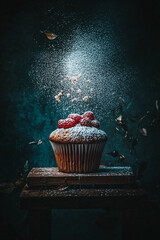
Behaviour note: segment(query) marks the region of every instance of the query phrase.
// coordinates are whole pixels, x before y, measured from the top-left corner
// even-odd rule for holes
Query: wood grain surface
[[[131,167],[100,167],[99,170],[93,173],[84,173],[80,174],[78,173],[64,173],[59,171],[58,168],[54,167],[52,168],[33,168],[30,172],[27,177],[27,182],[28,186],[33,187],[44,186],[65,185],[97,185],[118,184],[134,184],[135,181],[135,177]]]
[[[26,185],[21,194],[20,199],[21,208],[30,209],[81,209],[86,208],[84,209],[97,208],[111,208],[122,207],[126,208],[127,206],[131,206],[131,207],[135,206],[137,207],[139,203],[143,200],[146,195],[144,189],[120,189],[92,188],[88,189],[84,188],[78,189],[73,189],[71,186],[63,191],[59,188],[55,189],[48,189],[42,188],[36,189],[32,189],[27,186]]]

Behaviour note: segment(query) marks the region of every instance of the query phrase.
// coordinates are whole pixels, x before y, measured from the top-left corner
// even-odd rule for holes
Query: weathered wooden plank
[[[127,203],[133,206],[137,205],[137,201],[141,201],[141,200],[145,195],[145,191],[141,189],[108,189],[104,188],[98,189],[100,188],[88,189],[75,189],[69,188],[64,191],[57,189],[32,189],[25,187],[22,192],[20,198],[21,207],[28,209],[63,209],[96,208],[104,208],[115,205],[123,205],[125,208]]]
[[[86,188],[79,189],[71,188],[67,188],[66,190],[62,191],[59,188],[55,189],[31,189],[27,187],[25,187],[22,192],[21,194],[21,198],[36,198],[34,197],[43,198],[73,198],[71,197],[78,198],[82,197],[85,198],[95,197],[93,198],[100,197],[104,198],[113,197],[131,197],[144,194],[144,190],[140,189],[120,189],[122,188],[117,189],[97,188],[90,189]]]
[[[80,173],[82,174],[74,173],[64,173],[59,171],[58,168],[52,167],[54,168],[33,168],[30,172],[27,177],[27,182],[30,187],[43,186],[64,185],[92,185],[92,184],[96,185],[117,184],[133,184],[135,181],[135,177],[134,175],[131,167],[101,167],[97,172],[91,173]]]

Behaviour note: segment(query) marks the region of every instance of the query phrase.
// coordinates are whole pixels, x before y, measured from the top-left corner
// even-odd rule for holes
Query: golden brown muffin
[[[49,139],[51,141],[65,143],[92,143],[105,141],[107,140],[107,136],[105,132],[94,127],[85,127],[79,126],[81,127],[74,127],[66,129],[63,128],[57,129],[50,134]]]
[[[59,170],[63,172],[80,172],[78,173],[87,172],[91,172],[96,170],[99,168],[101,157],[105,144],[107,140],[107,136],[105,132],[94,127],[77,126],[70,128],[66,129],[62,128],[57,129],[50,134],[49,139],[55,154],[56,159]]]

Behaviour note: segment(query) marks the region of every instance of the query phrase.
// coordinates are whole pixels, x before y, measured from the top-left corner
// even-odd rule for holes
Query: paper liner
[[[59,143],[50,141],[51,144],[54,151],[55,156],[59,171],[71,173],[75,173],[90,172],[97,170],[99,167],[102,153],[105,145],[105,141],[96,143],[84,143],[80,144],[76,143]]]

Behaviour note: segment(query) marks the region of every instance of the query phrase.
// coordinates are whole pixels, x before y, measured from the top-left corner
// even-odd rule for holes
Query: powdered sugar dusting
[[[89,127],[83,126],[79,127],[77,124],[77,126],[67,129],[62,128],[58,129],[57,129],[51,133],[50,138],[50,140],[57,141],[68,142],[77,142],[75,143],[82,142],[88,142],[103,141],[107,139],[107,136],[105,132],[94,127]]]
[[[87,141],[91,139],[92,138],[99,140],[103,138],[103,137],[106,138],[106,134],[105,132],[94,127],[87,127],[83,126],[85,127],[73,127],[71,131],[71,135],[72,139],[73,140],[77,139],[80,135],[82,136],[84,141]]]

